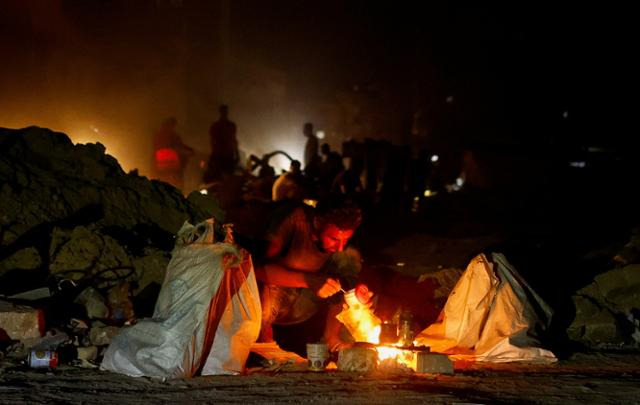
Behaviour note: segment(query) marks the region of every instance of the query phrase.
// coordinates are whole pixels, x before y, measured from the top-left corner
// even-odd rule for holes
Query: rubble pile
[[[214,216],[220,223],[223,214],[216,201],[210,197],[194,193],[185,198],[179,190],[168,184],[139,176],[136,170],[126,174],[115,158],[105,153],[105,147],[99,143],[74,145],[67,135],[38,127],[16,130],[0,128],[0,296],[15,303],[28,304],[30,300],[45,306],[50,313],[54,306],[46,303],[57,295],[68,294],[67,307],[84,308],[83,319],[88,320],[92,318],[121,324],[134,317],[130,300],[154,283],[161,284],[174,242],[174,236],[186,220],[197,223]],[[62,314],[46,314],[47,323],[56,318],[64,327],[74,310]]]
[[[119,267],[133,268],[136,275],[143,278],[142,285],[151,280],[162,281],[161,276],[173,245],[173,237],[185,220],[198,222],[212,216],[219,218],[222,213],[214,200],[194,192],[186,200],[179,190],[163,182],[149,180],[132,172],[127,174],[101,144],[74,145],[66,135],[37,127],[32,127],[20,130],[0,129],[0,278],[13,271],[27,272],[44,268],[53,274],[73,270],[80,273]]]
[[[567,332],[571,339],[585,344],[592,347],[605,348],[614,348],[637,347],[640,343],[640,228],[636,228],[633,233],[630,240],[613,258],[615,267],[596,276],[591,284],[577,291],[572,298],[576,312],[575,317]]]

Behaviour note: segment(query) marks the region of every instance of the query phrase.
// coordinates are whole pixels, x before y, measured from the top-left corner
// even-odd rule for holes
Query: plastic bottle
[[[413,318],[413,314],[409,310],[405,309],[400,314],[398,324],[398,331],[399,343],[403,346],[412,346],[414,337]]]

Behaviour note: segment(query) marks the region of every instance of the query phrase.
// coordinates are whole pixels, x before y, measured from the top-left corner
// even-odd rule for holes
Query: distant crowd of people
[[[366,191],[376,194],[381,191],[391,195],[408,192],[419,196],[424,191],[431,167],[428,154],[423,149],[417,159],[411,160],[409,148],[398,148],[386,143],[366,141],[363,145],[352,142],[343,144],[343,154],[331,149],[328,143],[321,143],[311,122],[303,124],[302,134],[306,139],[303,162],[294,159],[285,151],[277,150],[259,157],[251,154],[243,168],[240,164],[236,124],[229,119],[229,107],[222,104],[219,108],[219,118],[209,128],[210,153],[203,170],[202,182],[206,186],[227,193],[231,192],[243,194],[230,199],[236,201],[250,198],[275,201],[312,199],[320,200],[332,195],[340,195],[356,199]],[[194,154],[194,149],[186,145],[176,131],[177,121],[173,116],[164,121],[154,137],[154,177],[169,183],[180,189],[184,189],[184,174],[186,163]],[[291,161],[288,170],[278,175],[269,162],[275,155],[283,155]],[[230,183],[242,181],[242,187],[232,187]]]

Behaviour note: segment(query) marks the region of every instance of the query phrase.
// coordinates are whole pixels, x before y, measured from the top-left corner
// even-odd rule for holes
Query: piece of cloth
[[[437,321],[419,334],[415,339],[417,344],[429,346],[433,352],[446,353],[457,359],[485,362],[514,362],[519,361],[548,363],[558,361],[553,353],[539,347],[539,333],[547,329],[551,323],[552,310],[532,289],[501,253],[493,253],[488,257],[483,254],[476,256],[470,263],[451,293]]]

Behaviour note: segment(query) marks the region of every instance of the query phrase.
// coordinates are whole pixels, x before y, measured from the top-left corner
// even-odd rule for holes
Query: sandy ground
[[[17,367],[0,370],[0,404],[54,403],[184,403],[198,401],[208,403],[403,403],[480,403],[484,404],[515,403],[539,403],[552,404],[585,403],[601,404],[616,403],[640,403],[640,354],[576,354],[570,359],[551,365],[528,365],[520,364],[481,366],[476,364],[450,375],[360,373],[347,373],[338,371],[318,372],[305,371],[255,372],[245,376],[209,376],[163,382],[144,378],[132,378],[108,372],[70,367],[63,367],[54,371],[34,370]]]

